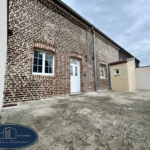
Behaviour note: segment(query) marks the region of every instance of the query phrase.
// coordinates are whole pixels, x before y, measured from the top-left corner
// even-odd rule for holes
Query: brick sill
[[[56,77],[57,76],[47,75],[38,75],[32,74],[31,77],[38,78],[48,78],[55,79]]]

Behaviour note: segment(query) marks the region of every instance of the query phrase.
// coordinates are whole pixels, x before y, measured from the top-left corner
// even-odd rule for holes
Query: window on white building
[[[54,75],[54,55],[52,54],[47,53],[40,51],[36,51],[35,49],[34,53],[33,62],[33,74],[38,75]]]
[[[115,71],[115,75],[119,75],[119,69],[116,69]]]
[[[101,78],[105,78],[105,66],[101,65],[100,68],[100,76]]]

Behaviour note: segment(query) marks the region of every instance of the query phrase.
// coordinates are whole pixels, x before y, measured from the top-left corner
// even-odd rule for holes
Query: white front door
[[[80,92],[80,62],[74,59],[70,59],[70,72],[71,86],[70,85],[71,89],[71,93],[75,93]]]

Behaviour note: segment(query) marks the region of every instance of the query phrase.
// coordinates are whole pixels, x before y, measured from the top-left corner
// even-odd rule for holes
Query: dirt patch
[[[122,99],[121,100],[116,98],[117,99],[113,98],[115,99],[111,99],[109,102],[117,104],[123,104],[121,105],[125,104],[125,105],[134,103],[134,101]]]
[[[91,110],[87,108],[83,108],[85,109],[81,109],[76,112],[78,114],[86,115],[91,113]]]
[[[6,108],[2,110],[1,119],[1,123],[15,123],[27,125],[31,127],[37,131],[39,136],[38,142],[34,145],[25,149],[32,150],[98,150],[146,150],[150,149],[150,98],[150,93],[146,92],[137,92],[133,93],[121,92],[107,92],[97,93],[91,92],[93,93],[87,93],[84,95],[62,98],[58,98],[51,100],[43,101],[39,101],[28,103],[21,104],[15,108]]]

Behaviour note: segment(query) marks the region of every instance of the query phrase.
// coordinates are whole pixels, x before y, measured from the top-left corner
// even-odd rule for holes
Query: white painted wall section
[[[7,46],[7,0],[0,0],[0,53],[1,51],[0,56],[0,111],[1,113],[1,109],[3,104],[3,98],[4,84],[5,68],[6,62]]]
[[[142,67],[136,68],[136,78],[137,90],[146,90],[150,91],[150,66],[146,66],[148,67]]]

